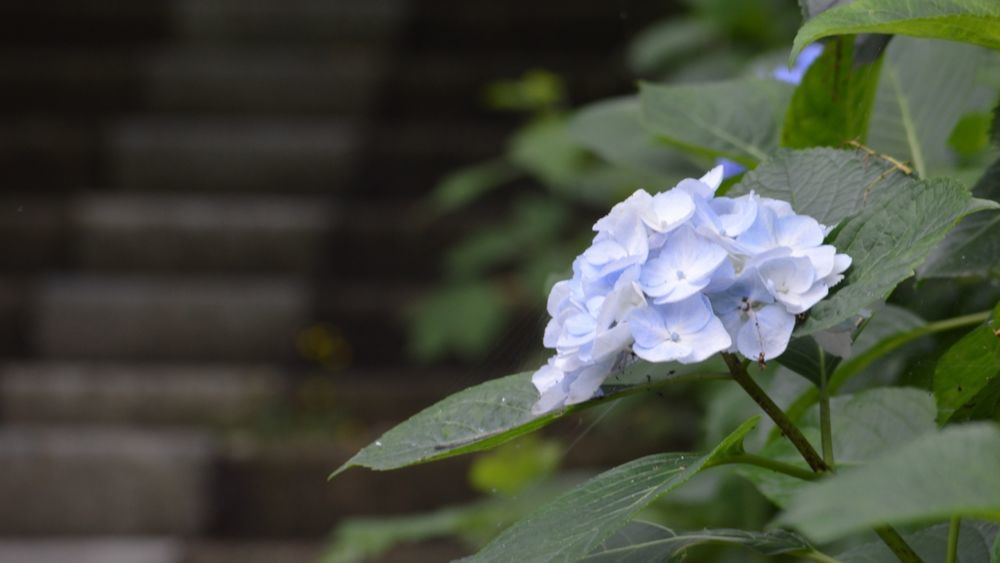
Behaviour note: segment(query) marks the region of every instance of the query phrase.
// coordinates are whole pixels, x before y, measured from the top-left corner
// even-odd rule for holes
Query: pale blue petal
[[[683,191],[687,193],[697,200],[698,199],[708,199],[712,197],[718,186],[713,187],[699,180],[688,178],[682,180],[677,184],[676,189]]]
[[[795,316],[785,311],[781,305],[769,305],[752,312],[737,334],[736,343],[738,349],[745,357],[754,361],[768,360],[778,356],[785,351],[795,324]]]
[[[721,233],[729,237],[735,237],[743,233],[754,224],[757,214],[757,204],[753,195],[749,194],[738,198],[714,198],[710,204],[718,219],[721,229]]]
[[[649,348],[655,346],[668,337],[662,318],[657,309],[652,306],[648,306],[633,311],[629,317],[627,323],[635,343],[635,347]]]
[[[823,243],[824,235],[822,227],[814,218],[803,215],[793,215],[780,218],[774,223],[774,231],[775,239],[779,245],[795,249],[813,248],[819,246]]]
[[[691,353],[678,360],[682,363],[695,363],[703,361],[716,353],[729,349],[732,344],[732,338],[719,318],[712,316],[708,323],[697,333],[690,336],[690,341],[694,342]]]
[[[597,364],[585,367],[573,374],[573,380],[569,387],[569,392],[565,404],[570,405],[580,403],[589,400],[595,396],[604,380],[611,374],[611,368],[614,362],[612,361],[605,361]]]
[[[711,190],[710,197],[718,190],[724,177],[724,165],[719,164],[703,176],[698,180]]]
[[[688,356],[692,353],[692,348],[687,342],[674,342],[668,339],[662,340],[657,344],[649,347],[634,346],[634,352],[640,358],[650,362],[654,362],[658,363],[662,362],[675,361]]]
[[[710,281],[703,289],[705,294],[711,294],[720,292],[725,290],[732,286],[736,279],[735,269],[731,260],[728,257],[712,275]]]
[[[703,280],[693,283],[687,280],[682,280],[675,283],[671,286],[670,290],[658,297],[655,297],[653,301],[657,304],[665,304],[674,303],[685,300],[703,290],[710,280],[709,278],[704,278]]]
[[[565,375],[562,371],[556,368],[550,363],[546,363],[533,374],[532,381],[539,393],[543,393],[560,383]]]
[[[688,221],[695,214],[695,203],[691,196],[685,191],[674,189],[661,193],[653,196],[650,209],[644,216],[645,223],[653,230],[659,232],[670,232]]]
[[[680,302],[656,306],[662,316],[664,326],[669,333],[674,333],[682,336],[698,333],[714,316],[709,299],[703,295],[697,295]]]
[[[618,354],[628,349],[632,342],[632,337],[630,329],[627,323],[622,323],[602,332],[594,338],[589,351],[589,358],[593,361],[600,361],[610,356]]]

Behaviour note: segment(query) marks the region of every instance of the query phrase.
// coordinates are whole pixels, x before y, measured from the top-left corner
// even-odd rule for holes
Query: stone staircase
[[[343,516],[421,510],[470,498],[463,459],[396,473],[349,472],[328,485],[326,475],[379,432],[452,391],[493,375],[453,363],[426,369],[407,362],[400,315],[436,276],[436,252],[491,214],[488,208],[428,225],[420,216],[419,199],[448,169],[499,153],[516,119],[483,111],[477,100],[485,82],[541,66],[561,72],[581,100],[628,89],[617,55],[625,35],[617,8],[600,1],[473,3],[450,0],[151,0],[129,4],[108,0],[43,0],[0,6],[0,395],[0,563],[314,561],[330,528]],[[453,546],[432,544],[393,554],[386,561],[434,561],[460,554]],[[335,355],[325,367],[303,352],[303,334],[316,335]],[[656,2],[630,2],[629,18],[647,22]]]

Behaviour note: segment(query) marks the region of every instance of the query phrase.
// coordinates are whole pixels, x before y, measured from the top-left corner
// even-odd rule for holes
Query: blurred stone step
[[[110,130],[108,163],[111,187],[148,189],[271,191],[277,192],[318,191],[332,192],[342,190],[350,177],[353,159],[357,156],[360,142],[359,131],[355,125],[343,120],[253,118],[249,119],[199,118],[135,118],[120,122]]]
[[[351,39],[358,41],[386,41],[396,33],[408,14],[414,0],[339,0],[335,2],[324,0],[172,0],[171,7],[175,37],[182,41],[195,42],[240,42],[321,43]]]
[[[126,537],[113,536],[96,538],[54,537],[39,539],[9,538],[0,538],[0,563],[186,563],[185,550],[181,541],[172,538]]]
[[[186,546],[186,556],[183,563],[319,563],[327,545],[323,540],[279,540],[259,541],[252,540],[203,539],[192,542]]]
[[[120,364],[73,362],[31,363],[0,363],[0,417],[7,423],[22,425],[95,423],[227,427],[250,424],[267,409],[282,401],[287,383],[285,373],[276,367],[249,365],[190,364],[186,365],[138,364]]]
[[[257,195],[90,191],[65,197],[10,194],[0,197],[0,273],[17,274],[74,268],[93,273],[171,272],[232,274],[239,273],[329,273],[339,280],[363,280],[368,279],[427,280],[439,274],[444,254],[456,241],[504,215],[495,205],[430,219],[430,209],[415,201],[398,198],[378,201],[340,201],[314,194],[290,195]]]
[[[37,310],[33,313],[32,344],[36,353],[45,358],[64,359],[274,361],[293,359],[296,333],[308,323],[310,291],[302,281],[284,278],[191,278],[135,276],[126,277],[68,275],[48,277],[37,290]]]
[[[503,49],[470,55],[455,52],[454,48],[409,52],[393,58],[380,46],[276,47],[206,45],[171,47],[149,50],[127,51],[119,49],[41,49],[19,48],[0,50],[0,112],[59,112],[89,115],[97,113],[119,114],[132,112],[303,115],[361,114],[376,108],[381,117],[412,114],[435,116],[477,115],[496,120],[500,115],[488,109],[483,92],[495,80],[519,78],[526,70],[543,68],[561,75],[574,99],[587,100],[627,90],[630,77],[616,59],[617,53],[603,52],[587,58],[566,50],[532,51],[521,48]],[[601,73],[589,72],[596,66],[619,70]]]
[[[87,119],[66,119],[27,115],[0,122],[0,182],[16,191],[39,188],[69,190],[99,187],[140,190],[303,193],[352,193],[357,197],[372,200],[389,196],[425,194],[445,175],[460,166],[501,155],[511,126],[469,118],[397,120],[364,129],[349,119],[290,117],[134,117],[107,124]]]
[[[311,196],[236,196],[168,194],[106,193],[95,192],[79,196],[72,204],[73,258],[75,265],[86,270],[124,271],[305,272],[314,271],[324,261],[333,259],[327,247],[337,217],[332,206],[327,200]]]
[[[115,363],[101,362],[19,362],[0,363],[0,420],[15,425],[88,424],[202,426],[228,429],[251,428],[280,409],[312,415],[335,415],[340,420],[382,428],[395,424],[450,394],[497,374],[486,370],[460,370],[452,368],[419,368],[403,365],[391,368],[366,369],[349,367],[335,372],[316,368],[290,369],[264,365]]]
[[[99,185],[102,173],[101,154],[105,144],[101,128],[90,118],[69,119],[47,115],[34,115],[26,114],[0,120],[0,184],[7,190],[77,189],[81,187]]]
[[[82,112],[92,114],[96,112],[122,113],[132,111],[171,112],[210,112],[226,114],[267,113],[286,115],[305,113],[340,114],[360,114],[376,96],[374,89],[384,72],[386,54],[379,49],[353,45],[305,48],[209,47],[175,47],[152,50],[127,51],[119,49],[7,49],[0,52],[0,111]]]
[[[51,196],[47,197],[31,192],[24,195],[13,195],[8,188],[7,194],[0,196],[0,271],[21,273],[43,269],[68,260],[71,234],[73,230],[67,203]]]
[[[25,535],[115,534],[120,535],[187,535],[202,532],[210,517],[210,499],[212,444],[203,435],[175,432],[156,432],[97,427],[33,428],[6,426],[0,428],[0,495],[7,509],[0,511],[0,536]]]
[[[151,0],[124,4],[115,0],[91,0],[84,2],[69,0],[41,0],[29,3],[4,3],[0,10],[0,36],[4,43],[50,44],[54,42],[82,45],[99,44],[141,45],[170,41],[199,42],[241,42],[320,43],[350,39],[357,41],[384,41],[391,37],[403,20],[411,0],[340,0],[333,2],[322,0]]]

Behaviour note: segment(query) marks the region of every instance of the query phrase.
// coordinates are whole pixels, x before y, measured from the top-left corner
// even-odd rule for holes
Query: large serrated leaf
[[[979,423],[946,428],[942,431],[922,436],[864,466],[806,486],[793,498],[779,522],[798,528],[808,537],[820,542],[830,541],[875,526],[887,524],[908,524],[933,521],[955,516],[1000,520],[1000,430],[993,423]]]
[[[1000,303],[994,310],[991,318],[956,343],[939,359],[934,374],[934,394],[937,401],[939,422],[944,423],[949,421],[966,419],[977,413],[990,417],[997,406],[992,399],[1000,393]]]
[[[655,499],[684,484],[698,473],[723,459],[729,452],[742,451],[742,438],[758,423],[756,417],[744,423],[708,454],[659,454],[638,459],[605,472],[561,496],[511,527],[471,558],[471,562],[516,561],[522,563],[575,561],[599,548],[605,541],[629,522],[636,513]]]
[[[741,546],[764,555],[771,556],[795,552],[810,552],[813,548],[806,541],[795,533],[779,529],[761,532],[729,529],[708,529],[691,532],[679,532],[651,523],[635,521],[619,531],[596,550],[578,561],[590,563],[642,563],[673,560],[682,556],[688,550],[697,546],[716,543]]]
[[[592,150],[610,163],[667,180],[676,181],[685,177],[697,176],[697,172],[690,163],[674,149],[656,141],[653,135],[641,126],[638,96],[630,96],[601,101],[587,106],[578,111],[569,122],[569,133],[575,141]]]
[[[991,545],[997,537],[998,525],[990,522],[962,520],[960,529],[955,563],[978,563],[991,562],[990,553]],[[942,523],[903,535],[905,541],[923,560],[928,562],[945,561],[949,531],[949,523]],[[842,563],[898,563],[898,558],[881,540],[856,546],[836,555],[836,559]]]
[[[833,225],[859,211],[879,194],[886,192],[893,193],[914,180],[884,160],[859,151],[818,148],[803,150],[779,150],[772,158],[744,176],[743,180],[730,190],[731,195],[741,195],[753,191],[761,195],[788,201],[797,213],[809,215],[824,224]]]
[[[935,250],[918,272],[919,278],[1000,277],[1000,211],[991,211],[973,215],[964,219]],[[974,196],[1000,201],[1000,159],[992,164],[973,189]]]
[[[816,14],[801,27],[794,41],[791,60],[808,45],[824,37],[843,34],[876,33],[918,36],[972,43],[1000,50],[1000,4],[992,0],[855,0]]]
[[[838,251],[850,255],[853,262],[841,287],[833,295],[817,304],[810,312],[810,317],[795,331],[798,337],[831,328],[855,315],[866,306],[886,298],[899,283],[914,274],[914,270],[962,217],[975,211],[995,207],[995,203],[972,199],[968,191],[958,183],[946,178],[900,184],[892,192],[884,191],[857,214],[843,222],[832,242]]]
[[[388,431],[378,440],[364,448],[334,472],[333,476],[351,467],[360,466],[378,470],[390,470],[492,448],[523,434],[533,431],[571,413],[668,383],[697,376],[698,370],[711,370],[713,364],[705,363],[686,366],[639,362],[622,373],[611,376],[602,388],[604,396],[568,408],[538,415],[532,413],[532,407],[539,397],[531,380],[532,372],[524,372],[488,381],[455,394],[429,407]]]
[[[925,391],[907,388],[878,388],[851,395],[835,397],[831,402],[831,420],[834,457],[839,468],[863,464],[935,430],[935,411],[933,398]],[[796,492],[810,485],[804,481],[753,466],[742,466],[739,471],[752,481],[767,497],[780,506],[786,505]],[[808,469],[797,452],[783,439],[769,444],[760,454]],[[799,423],[803,431],[819,450],[819,421],[814,410],[811,417]]]
[[[885,54],[869,127],[868,144],[876,150],[912,164],[919,176],[925,177],[950,168],[955,157],[947,141],[961,116],[978,105],[973,95],[977,87],[978,73],[988,63],[995,61],[996,54],[975,46],[949,42],[897,37],[890,44]]]
[[[762,161],[777,147],[780,130],[793,89],[791,85],[774,80],[744,79],[698,84],[664,85],[640,83],[640,102],[642,123],[651,132],[664,141],[693,152],[714,157],[724,157],[748,166],[753,166]]]
[[[881,57],[871,64],[857,64],[855,57],[854,36],[847,36],[827,43],[821,56],[811,65],[791,98],[781,135],[781,146],[793,148],[805,148],[819,146],[842,146],[851,141],[865,142],[879,77]]]

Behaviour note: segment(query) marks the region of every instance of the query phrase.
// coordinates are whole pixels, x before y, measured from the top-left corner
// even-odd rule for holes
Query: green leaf
[[[667,67],[688,55],[712,46],[719,40],[719,31],[709,23],[701,19],[689,18],[670,18],[654,24],[640,32],[630,43],[626,54],[629,67],[638,75],[647,75],[661,72]]]
[[[516,132],[509,142],[508,157],[512,163],[549,185],[568,185],[588,163],[588,153],[569,136],[566,119],[556,116],[550,116],[535,121]]]
[[[855,394],[835,397],[831,401],[831,421],[834,455],[837,465],[842,468],[865,463],[936,430],[934,400],[928,392],[910,388],[877,388]],[[807,482],[757,467],[742,466],[739,471],[754,483],[763,494],[780,506],[786,505],[797,491],[809,486]],[[808,469],[796,450],[785,440],[778,440],[768,445],[758,454]],[[819,450],[819,419],[815,408],[809,417],[800,422],[800,428]]]
[[[817,146],[842,146],[850,141],[865,141],[878,82],[881,57],[872,64],[857,64],[854,59],[854,36],[848,36],[827,43],[821,56],[810,66],[791,99],[781,136],[781,145],[792,148],[805,148]]]
[[[957,554],[957,563],[977,563],[990,561],[990,545],[997,536],[998,525],[990,522],[963,520],[961,524]],[[949,528],[948,522],[931,526],[918,531],[903,535],[905,541],[923,560],[928,562],[945,561]],[[898,563],[898,558],[881,540],[859,545],[837,555],[836,559],[842,563]]]
[[[788,553],[813,551],[809,543],[795,533],[779,529],[760,532],[729,529],[707,529],[694,532],[676,532],[668,528],[646,522],[634,521],[604,542],[598,549],[579,560],[588,563],[640,563],[672,560],[681,556],[689,549],[706,544],[725,544],[742,546],[766,556],[774,556]]]
[[[525,72],[520,78],[512,80],[498,80],[491,83],[486,87],[485,98],[486,104],[491,108],[495,109],[530,112],[542,112],[554,109],[565,101],[566,96],[565,85],[562,79],[559,75],[543,69],[532,69]]]
[[[994,310],[991,318],[953,345],[938,361],[934,374],[934,393],[938,407],[938,419],[941,424],[951,421],[967,419],[978,407],[982,413],[982,403],[984,399],[1000,393],[1000,303]],[[987,414],[991,414],[989,409],[985,409]]]
[[[795,331],[798,337],[831,328],[857,314],[861,309],[886,298],[896,285],[914,273],[916,268],[962,216],[978,210],[991,207],[990,202],[971,200],[969,192],[955,181],[945,178],[931,180],[906,183],[898,186],[891,192],[882,191],[857,214],[843,222],[832,242],[839,251],[852,257],[852,265],[837,292],[812,308],[809,318]]]
[[[1000,5],[992,0],[921,0],[904,2],[897,0],[855,0],[816,15],[802,26],[795,38],[790,59],[794,61],[799,52],[808,45],[822,38],[834,35],[868,33],[894,34],[943,39],[971,43],[1000,50]]]
[[[1000,429],[995,424],[979,423],[947,428],[940,432],[924,435],[864,466],[809,485],[794,497],[778,521],[798,528],[815,541],[826,542],[875,526],[886,524],[908,524],[939,520],[953,515],[1000,520]]]
[[[479,456],[473,462],[469,470],[469,480],[471,485],[480,492],[512,495],[524,489],[532,483],[551,474],[557,467],[562,456],[562,446],[554,441],[545,441],[534,435],[527,435],[514,442],[509,442],[488,453]]]
[[[918,272],[920,278],[1000,277],[1000,211],[988,211],[967,217],[951,232],[942,244],[938,246]],[[979,197],[1000,201],[1000,160],[996,160],[989,168],[973,189],[973,194]]]
[[[511,496],[500,495],[478,500],[465,505],[451,506],[430,512],[404,515],[365,517],[353,517],[342,521],[334,531],[331,546],[320,559],[320,563],[359,563],[376,558],[396,546],[402,544],[442,538],[456,538],[473,548],[483,545],[505,527],[579,482],[576,478],[548,481],[535,485],[521,495]]]
[[[896,191],[914,181],[885,161],[858,151],[818,148],[803,150],[780,150],[770,159],[745,175],[741,181],[730,190],[731,195],[741,195],[753,191],[761,195],[788,201],[797,213],[810,215],[823,224],[834,225],[859,211],[879,193]]]
[[[974,46],[948,42],[897,37],[890,44],[885,54],[869,128],[868,143],[873,149],[911,163],[919,176],[925,178],[934,173],[951,168],[954,158],[948,139],[959,119],[968,111],[977,109],[973,94],[976,88],[979,69],[995,60],[996,54]]]
[[[800,9],[802,10],[803,19],[807,20],[814,17],[822,12],[844,3],[849,3],[851,0],[799,0]]]
[[[793,89],[791,85],[774,80],[743,79],[700,84],[660,85],[640,83],[640,102],[642,123],[650,131],[666,142],[687,150],[712,157],[725,157],[750,167],[768,158],[769,153],[777,147],[780,129]]]
[[[828,379],[842,359],[825,351],[812,336],[804,337],[791,339],[785,352],[775,359],[780,364],[804,377],[817,386],[821,385],[824,370]]]
[[[430,196],[430,202],[434,211],[438,213],[445,213],[453,211],[470,203],[486,193],[507,183],[517,178],[521,173],[504,160],[500,159],[484,162],[460,169],[447,175],[434,189]]]
[[[988,148],[990,141],[990,130],[992,123],[992,115],[987,112],[974,112],[963,115],[958,121],[948,139],[948,144],[961,158],[973,158]]]
[[[599,548],[607,539],[624,526],[643,508],[655,499],[682,485],[703,470],[720,461],[728,454],[742,450],[742,438],[758,423],[756,418],[744,423],[708,454],[699,456],[690,454],[657,454],[638,459],[605,472],[566,493],[514,525],[496,538],[469,561],[476,562],[503,561],[535,562],[575,561]]]
[[[532,372],[524,372],[488,381],[450,396],[415,415],[382,435],[380,439],[364,448],[334,472],[333,476],[351,467],[361,466],[377,470],[389,470],[492,448],[516,437],[533,431],[571,413],[669,383],[699,378],[707,364],[685,366],[639,362],[622,373],[610,377],[602,388],[604,396],[560,410],[538,415],[532,414],[531,410],[539,395],[531,381]]]
[[[419,361],[429,361],[452,353],[471,361],[478,359],[494,345],[497,335],[506,324],[509,313],[501,288],[485,282],[472,282],[442,288],[426,296],[416,305],[409,320],[409,352]]]
[[[636,95],[600,101],[584,107],[571,118],[569,124],[569,134],[575,141],[592,150],[610,163],[636,171],[671,180],[698,175],[693,166],[675,150],[656,141],[653,135],[644,129],[640,122],[639,100]]]

